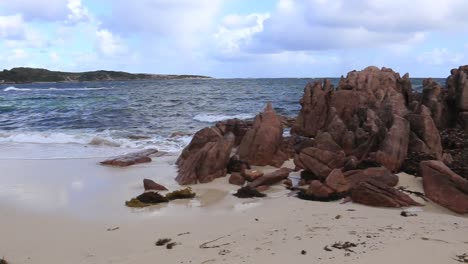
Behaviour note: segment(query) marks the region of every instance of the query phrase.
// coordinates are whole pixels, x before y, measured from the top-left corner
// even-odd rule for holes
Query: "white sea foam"
[[[197,121],[211,123],[225,120],[230,119],[236,118],[241,119],[247,119],[252,118],[256,115],[252,114],[248,114],[228,115],[208,114],[199,114],[193,117],[193,119]]]
[[[13,91],[85,91],[100,90],[104,90],[111,89],[114,87],[92,87],[72,88],[57,88],[53,87],[47,88],[17,88],[13,86],[9,86],[11,87],[8,87],[3,90],[4,92]]]

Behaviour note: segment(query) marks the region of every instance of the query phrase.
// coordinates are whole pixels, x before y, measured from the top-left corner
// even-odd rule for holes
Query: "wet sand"
[[[241,263],[283,263],[287,261],[314,263],[457,263],[455,257],[468,252],[468,217],[456,215],[430,202],[414,217],[400,217],[401,209],[372,208],[351,203],[330,202],[326,203],[306,201],[288,196],[289,191],[279,185],[266,192],[269,197],[261,199],[238,199],[231,195],[238,187],[227,184],[227,177],[208,184],[191,186],[197,194],[196,199],[188,201],[175,201],[169,204],[140,209],[125,208],[124,202],[143,192],[142,179],[150,178],[172,190],[180,188],[173,180],[176,172],[174,165],[175,155],[155,159],[152,163],[125,168],[115,168],[97,165],[98,159],[32,160],[0,160],[0,199],[1,225],[0,254],[11,263]],[[401,173],[400,184],[414,191],[422,191],[421,180]],[[172,250],[154,245],[159,238],[170,238],[177,243]],[[347,250],[332,247],[335,242],[352,242],[355,246]],[[214,240],[203,248],[199,248],[203,243]]]

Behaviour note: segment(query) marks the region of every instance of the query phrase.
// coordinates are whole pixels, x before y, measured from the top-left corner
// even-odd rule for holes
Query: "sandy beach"
[[[179,188],[173,179],[176,175],[175,156],[156,157],[153,162],[126,168],[115,168],[98,165],[99,159],[25,160],[1,160],[0,190],[2,218],[0,248],[0,255],[11,263],[234,263],[282,263],[289,261],[320,263],[457,263],[456,256],[467,253],[468,243],[468,217],[456,215],[430,202],[416,212],[417,216],[407,217],[400,216],[401,209],[374,208],[351,203],[306,201],[288,196],[289,190],[278,184],[266,192],[267,198],[239,199],[231,195],[238,187],[227,183],[227,176],[211,183],[191,186],[198,196],[192,200],[176,201],[166,204],[140,209],[127,208],[123,202],[143,192],[142,179],[150,178],[173,190]],[[420,179],[400,173],[400,185],[414,191],[422,191]],[[172,249],[155,246],[155,242],[162,238],[168,238],[177,243]],[[337,242],[349,242],[354,245],[347,250],[332,247]],[[264,171],[273,170],[267,166]]]

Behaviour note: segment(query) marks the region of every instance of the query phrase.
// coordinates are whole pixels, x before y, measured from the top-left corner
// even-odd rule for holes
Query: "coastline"
[[[177,156],[156,157],[153,162],[125,168],[115,168],[98,165],[98,159],[34,160],[0,160],[0,166],[5,169],[0,177],[2,189],[0,206],[3,213],[0,229],[3,238],[0,243],[1,254],[12,263],[151,263],[155,261],[165,263],[282,263],[286,261],[312,261],[316,263],[392,263],[396,261],[418,263],[457,263],[454,256],[466,253],[468,222],[468,216],[458,216],[431,202],[413,217],[401,217],[399,209],[374,208],[352,203],[304,201],[288,195],[289,191],[281,185],[274,186],[266,192],[267,198],[239,199],[231,195],[238,187],[227,183],[228,177],[219,178],[211,183],[191,186],[198,196],[193,200],[173,202],[169,204],[140,209],[132,209],[124,206],[124,201],[143,192],[142,178],[150,178],[172,190],[180,188],[174,180],[176,170],[174,164]],[[422,190],[420,179],[400,173],[400,184],[416,191]],[[339,241],[357,243],[351,252],[334,248],[326,252],[325,247]],[[154,246],[155,240],[168,237],[178,244],[172,249]],[[216,248],[200,248],[201,244],[222,237],[218,241],[209,245],[227,244]],[[437,254],[426,253],[437,246]],[[272,171],[272,167],[263,167],[264,172]]]

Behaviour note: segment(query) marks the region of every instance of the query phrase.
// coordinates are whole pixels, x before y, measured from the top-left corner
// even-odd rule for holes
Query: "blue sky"
[[[0,65],[6,69],[18,66],[38,67],[68,71],[84,71],[102,69],[135,72],[184,74],[200,74],[218,77],[327,77],[344,75],[351,70],[364,68],[370,65],[390,67],[402,74],[409,72],[412,77],[447,77],[451,69],[468,63],[468,0],[412,0],[264,0],[260,1],[242,0],[21,0],[10,1],[0,0]]]

